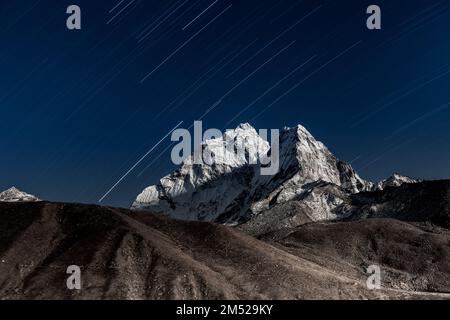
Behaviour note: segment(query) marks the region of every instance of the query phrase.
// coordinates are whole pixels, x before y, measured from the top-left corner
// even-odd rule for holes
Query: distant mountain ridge
[[[0,202],[30,202],[41,201],[37,197],[21,191],[15,187],[12,187],[0,193]]]
[[[267,234],[282,232],[287,232],[302,225],[324,221],[347,221],[364,220],[376,218],[388,218],[411,222],[431,224],[450,230],[450,180],[438,180],[436,181],[426,181],[414,183],[405,183],[398,186],[386,186],[383,190],[368,191],[350,194],[339,187],[330,183],[320,182],[303,195],[286,203],[277,204],[259,214],[252,219],[238,226],[240,230],[257,237]]]

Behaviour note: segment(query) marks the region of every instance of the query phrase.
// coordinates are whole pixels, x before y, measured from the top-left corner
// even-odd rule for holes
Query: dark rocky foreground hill
[[[39,202],[35,203],[0,203],[0,299],[249,299],[354,299],[377,298],[405,299],[418,298],[450,298],[450,230],[430,223],[405,222],[391,219],[370,219],[333,223],[321,223],[307,224],[259,235],[258,239],[233,228],[204,222],[188,222],[173,220],[160,216],[121,209],[88,205]],[[382,269],[382,290],[368,290],[366,286],[366,267],[377,263]],[[71,291],[66,288],[66,267],[77,264],[82,270],[82,290]]]

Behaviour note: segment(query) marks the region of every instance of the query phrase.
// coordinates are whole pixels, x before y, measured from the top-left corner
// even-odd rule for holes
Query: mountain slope
[[[244,234],[230,227],[201,222],[189,222],[173,220],[151,214],[97,206],[37,202],[39,203],[0,203],[0,299],[200,299],[291,299],[428,298],[450,298],[440,291],[450,292],[448,282],[450,270],[442,268],[448,260],[450,235],[444,229],[429,235],[420,228],[404,223],[395,223],[377,220],[303,226],[288,234],[281,234],[264,242]],[[399,281],[390,278],[382,290],[368,291],[365,286],[367,263],[379,262],[393,271],[389,274],[403,274]],[[385,249],[379,250],[373,246],[398,242],[402,244],[394,250],[401,253],[400,257],[417,257],[417,263],[424,259],[424,263],[413,268],[402,268]],[[79,265],[82,271],[82,291],[70,291],[65,287],[68,265]],[[377,256],[364,255],[368,246],[377,252]],[[416,285],[424,274],[426,285]],[[422,241],[426,241],[427,246],[417,246]],[[377,235],[376,242],[367,237]],[[387,224],[390,230],[382,232]],[[417,289],[431,291],[421,293]]]
[[[250,299],[324,298],[328,299],[365,298],[446,298],[446,294],[417,292],[411,291],[415,288],[412,284],[405,290],[387,286],[380,291],[368,291],[365,286],[364,264],[357,260],[344,261],[340,252],[328,266],[330,250],[339,243],[348,243],[347,235],[333,231],[333,245],[323,241],[315,241],[295,235],[296,246],[306,245],[314,251],[319,260],[315,261],[306,252],[294,251],[288,235],[271,244],[253,238],[228,227],[200,222],[187,222],[171,220],[161,216],[119,209],[75,204],[38,203],[0,203],[0,298],[61,299]],[[444,261],[448,254],[448,233],[443,233],[426,246],[420,247],[406,241],[400,249],[406,255],[413,252],[437,261]],[[82,291],[68,291],[65,284],[67,278],[66,269],[70,265],[79,265],[82,271]],[[347,244],[357,252],[362,251],[370,244],[364,237],[369,232],[361,228],[355,228],[348,222],[348,230],[355,230],[354,237],[362,237],[360,241]],[[425,267],[428,280],[443,276],[448,279],[449,268],[433,269],[428,263]],[[411,230],[410,240],[424,232],[404,224],[394,224],[397,234],[402,233],[405,228]],[[448,284],[443,280],[436,280],[434,288],[429,282],[428,289],[448,290]],[[381,233],[380,241],[391,238],[391,232]],[[335,226],[321,225],[323,234],[329,228],[334,231]],[[412,269],[411,277],[415,278],[421,274]]]
[[[375,265],[380,266],[383,286],[410,291],[445,292],[450,293],[450,253],[449,230],[433,226],[413,223],[413,224],[393,219],[367,219],[349,222],[327,223],[314,223],[288,230],[279,231],[260,237],[271,243],[287,248],[289,252],[351,277],[357,277],[361,272],[361,266]]]

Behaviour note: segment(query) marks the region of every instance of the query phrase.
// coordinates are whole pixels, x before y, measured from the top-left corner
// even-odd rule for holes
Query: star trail
[[[380,180],[398,169],[403,174],[423,179],[450,178],[450,129],[450,40],[450,6],[447,1],[410,0],[407,6],[399,2],[382,0],[377,2],[382,11],[382,30],[369,30],[366,25],[368,3],[364,1],[288,0],[179,0],[157,1],[127,0],[101,1],[21,1],[5,0],[0,2],[0,90],[1,126],[0,190],[16,185],[40,197],[69,202],[101,203],[126,207],[138,192],[174,169],[170,161],[171,142],[169,134],[176,123],[190,129],[194,120],[203,120],[205,127],[227,129],[246,121],[257,128],[278,128],[302,124],[342,159],[350,162],[367,179]],[[66,8],[74,3],[81,8],[82,30],[68,30]]]

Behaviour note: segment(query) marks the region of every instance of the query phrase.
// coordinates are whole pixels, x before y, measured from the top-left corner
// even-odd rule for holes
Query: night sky
[[[395,172],[423,179],[450,178],[450,41],[450,3],[445,0],[397,1],[241,0],[125,0],[103,1],[81,0],[46,0],[34,1],[0,0],[0,190],[14,186],[47,200],[95,203],[148,151],[182,120],[184,129],[201,117],[205,128],[232,128],[246,121],[256,128],[279,128],[301,124],[326,145],[339,158],[350,162],[363,178],[376,181],[385,178]],[[128,207],[138,193],[174,169],[170,159],[170,139],[166,138],[104,199],[103,204]],[[81,7],[82,14],[82,30],[69,31],[66,27],[66,8],[73,3]],[[382,30],[368,30],[366,8],[372,4],[380,5],[382,12]]]

